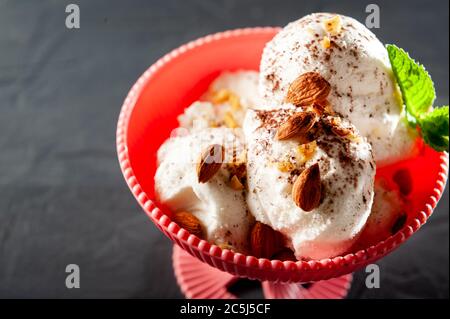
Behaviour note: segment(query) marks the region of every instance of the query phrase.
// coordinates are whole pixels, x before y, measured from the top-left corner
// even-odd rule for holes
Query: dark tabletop
[[[141,73],[159,57],[185,42],[213,32],[248,26],[283,25],[308,13],[319,11],[339,12],[365,21],[365,1],[239,1],[172,1],[18,1],[0,1],[0,297],[61,297],[65,298],[98,297],[182,297],[174,277],[171,262],[172,245],[146,217],[132,196],[122,177],[116,156],[115,145],[116,122],[121,105],[130,87]],[[428,223],[406,243],[394,252],[378,262],[381,270],[381,289],[367,289],[364,284],[365,272],[357,272],[349,297],[362,298],[449,297],[449,204],[447,191]],[[449,56],[448,1],[409,1],[375,1],[381,7],[381,28],[374,31],[384,43],[398,43],[426,66],[435,80],[438,97],[436,105],[448,104]],[[76,2],[81,11],[81,29],[70,30],[65,27],[65,5]],[[79,265],[81,272],[81,288],[68,290],[65,285],[65,266],[72,263]],[[251,288],[244,296],[259,297],[261,292]]]

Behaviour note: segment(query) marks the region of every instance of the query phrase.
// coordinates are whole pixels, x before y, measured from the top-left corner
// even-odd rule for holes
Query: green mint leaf
[[[431,112],[422,115],[419,120],[419,124],[421,128],[424,141],[436,150],[441,151],[447,150],[449,146],[449,106],[443,106],[445,107],[436,108]]]
[[[436,108],[431,112],[427,113],[422,116],[420,120],[420,124],[421,128],[438,135],[448,135],[449,127],[449,106],[444,106],[442,107]]]
[[[433,83],[428,73],[425,69],[423,65],[417,63],[402,49],[394,45],[387,45],[388,54],[395,77],[400,88],[407,112],[417,119],[421,114],[427,112],[434,102],[435,96],[435,91]]]

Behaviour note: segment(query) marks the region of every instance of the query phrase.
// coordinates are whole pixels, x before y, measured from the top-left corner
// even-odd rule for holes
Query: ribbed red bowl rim
[[[211,265],[226,271],[223,266],[218,265],[209,258],[205,258],[205,254],[210,257],[220,259],[224,262],[238,266],[266,272],[274,271],[278,273],[284,272],[293,273],[303,271],[322,271],[323,276],[314,280],[326,279],[336,276],[346,274],[380,258],[397,247],[421,227],[427,220],[432,213],[445,188],[447,178],[448,160],[448,154],[444,152],[440,156],[440,170],[433,192],[422,209],[399,231],[394,235],[368,248],[342,256],[318,260],[304,261],[288,261],[270,260],[242,254],[224,249],[200,239],[181,228],[162,212],[142,189],[134,174],[130,164],[126,138],[129,120],[136,101],[146,83],[166,64],[174,58],[203,44],[229,37],[236,37],[247,34],[273,33],[281,29],[276,27],[257,27],[239,29],[221,32],[203,37],[188,43],[172,51],[161,58],[143,73],[130,90],[124,102],[118,119],[116,140],[119,163],[125,179],[131,191],[148,216],[158,227],[163,232],[171,239],[179,244],[191,254],[203,261],[207,262]],[[240,275],[244,275],[239,271],[235,269],[228,272]],[[254,278],[262,277],[255,274]]]

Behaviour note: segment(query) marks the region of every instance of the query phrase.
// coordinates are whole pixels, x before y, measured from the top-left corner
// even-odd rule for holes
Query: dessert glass
[[[177,127],[177,116],[206,91],[210,83],[223,71],[248,70],[258,70],[263,47],[281,29],[268,27],[240,29],[213,34],[188,43],[167,54],[150,67],[137,81],[131,89],[123,104],[117,126],[117,149],[121,170],[132,193],[147,215],[162,232],[174,242],[173,263],[175,274],[183,292],[188,298],[236,298],[226,289],[241,276],[262,281],[264,295],[268,298],[344,298],[351,284],[351,273],[381,258],[396,248],[421,227],[432,213],[443,192],[447,178],[448,154],[437,152],[423,145],[418,156],[377,170],[377,176],[389,179],[400,169],[408,169],[412,177],[406,223],[398,232],[374,245],[344,255],[326,259],[294,262],[290,261],[270,260],[242,254],[218,247],[189,233],[171,220],[171,212],[154,201],[154,177],[157,166],[156,153],[159,147],[170,135],[171,131]],[[300,283],[313,283],[306,287]]]

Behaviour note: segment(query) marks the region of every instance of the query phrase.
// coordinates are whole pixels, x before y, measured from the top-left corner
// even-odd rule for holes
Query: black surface
[[[129,191],[120,172],[115,151],[115,128],[120,107],[130,87],[141,73],[160,56],[187,41],[212,32],[247,26],[283,25],[292,20],[314,11],[331,11],[343,13],[364,21],[366,3],[362,1],[171,1],[20,1],[0,1],[0,297],[62,297],[66,298],[97,297],[182,297],[173,275],[171,263],[171,244],[144,215]],[[449,204],[447,191],[429,222],[403,246],[379,262],[381,270],[381,288],[370,290],[364,287],[365,272],[357,272],[349,297],[357,298],[449,297]],[[448,103],[448,38],[448,1],[377,1],[381,9],[381,29],[374,31],[383,42],[398,44],[427,66],[436,84],[439,104]],[[81,11],[81,27],[78,31],[65,29],[65,6],[72,2],[79,4]],[[81,267],[81,288],[69,290],[65,287],[65,266],[72,262]],[[261,296],[256,289],[249,296]]]

